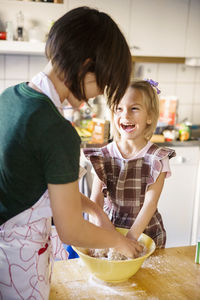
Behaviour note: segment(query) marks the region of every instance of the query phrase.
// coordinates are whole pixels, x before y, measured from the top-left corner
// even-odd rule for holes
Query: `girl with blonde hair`
[[[114,225],[119,227],[128,228],[127,238],[128,237],[136,241],[143,232],[150,236],[155,242],[157,247],[161,248],[165,246],[166,240],[166,233],[161,216],[157,208],[159,198],[164,184],[165,178],[170,176],[170,172],[169,159],[175,155],[174,150],[168,148],[160,147],[150,141],[156,127],[159,115],[159,100],[158,95],[160,91],[157,87],[158,84],[152,80],[133,80],[119,103],[111,106],[113,142],[102,148],[96,149],[84,149],[85,156],[91,161],[96,173],[94,179],[91,197],[93,201],[103,208]],[[90,220],[97,224],[97,220],[93,218]]]

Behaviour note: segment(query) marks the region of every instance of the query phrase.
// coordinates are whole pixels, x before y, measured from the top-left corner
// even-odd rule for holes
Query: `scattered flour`
[[[137,296],[144,296],[145,300],[147,296],[145,292],[137,289],[137,284],[128,281],[120,283],[110,283],[99,280],[101,279],[96,278],[91,275],[85,283],[77,281],[67,282],[66,286],[68,291],[68,297],[70,297],[66,299],[75,300],[79,299],[80,295],[83,295],[80,300],[98,300],[102,299],[111,300],[131,300],[136,299]]]

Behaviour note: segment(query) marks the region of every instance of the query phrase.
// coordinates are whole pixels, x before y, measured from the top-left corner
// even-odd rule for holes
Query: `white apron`
[[[51,221],[52,213],[48,194],[47,190],[42,197],[30,208],[12,218],[0,226],[0,300],[14,300],[18,299],[33,300],[47,300],[49,296],[50,282],[53,263],[55,258],[62,259],[67,259],[68,255],[61,242],[54,227],[51,226]],[[62,114],[61,104],[58,96],[52,83],[44,73],[40,73],[31,81],[36,85],[50,98]]]
[[[48,299],[49,294],[51,271],[55,257],[62,259],[67,259],[68,256],[54,228],[52,231],[51,220],[52,215],[48,195],[48,191],[44,194],[35,205],[14,217],[9,220],[0,226],[0,300],[21,299],[39,300],[40,299]]]

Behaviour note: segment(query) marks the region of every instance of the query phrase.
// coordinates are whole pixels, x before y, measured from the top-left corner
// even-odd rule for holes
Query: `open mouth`
[[[135,125],[133,124],[125,124],[121,123],[120,125],[123,130],[129,133],[133,131],[135,129]]]

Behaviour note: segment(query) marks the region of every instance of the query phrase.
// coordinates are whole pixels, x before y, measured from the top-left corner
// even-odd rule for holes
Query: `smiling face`
[[[141,140],[145,139],[144,133],[148,125],[151,124],[151,120],[147,112],[143,99],[143,93],[138,89],[132,88],[128,88],[128,89],[124,96],[117,107],[114,113],[114,123],[117,130],[122,140],[123,139]]]

